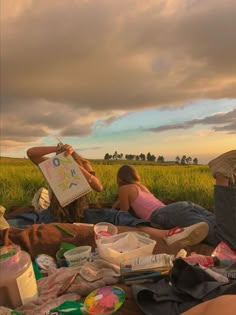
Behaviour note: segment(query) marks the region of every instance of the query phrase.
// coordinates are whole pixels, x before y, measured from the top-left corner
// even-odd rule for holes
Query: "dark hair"
[[[51,201],[51,208],[54,216],[58,222],[68,222],[66,223],[80,222],[83,218],[83,213],[85,209],[88,209],[88,199],[86,195],[82,196],[68,205],[64,207],[61,207],[55,195],[52,192]]]
[[[122,165],[118,171],[117,176],[117,180],[118,180],[120,185],[121,185],[129,184],[140,183],[140,177],[137,171],[133,166],[129,165]]]

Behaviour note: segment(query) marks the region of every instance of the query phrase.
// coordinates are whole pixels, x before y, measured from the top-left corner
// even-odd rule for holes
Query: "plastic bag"
[[[220,261],[221,265],[228,266],[232,266],[230,265],[236,264],[236,252],[231,249],[226,243],[222,241],[218,245],[215,249],[212,254],[212,256],[216,256]]]
[[[231,249],[226,243],[222,241],[215,249],[212,254],[212,256],[216,256],[218,258],[220,262],[220,266],[218,266],[212,269],[214,270],[224,276],[225,276],[230,279],[236,279],[236,252]]]

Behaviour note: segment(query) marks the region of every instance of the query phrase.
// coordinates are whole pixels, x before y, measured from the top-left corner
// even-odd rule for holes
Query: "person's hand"
[[[62,148],[62,151],[64,151],[65,156],[72,155],[74,151],[74,149],[71,145],[67,144],[64,144]]]

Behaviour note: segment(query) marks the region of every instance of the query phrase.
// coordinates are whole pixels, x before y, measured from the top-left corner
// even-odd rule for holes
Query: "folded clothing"
[[[227,283],[222,283],[217,281],[197,265],[190,265],[181,258],[174,261],[174,265],[168,278],[161,279],[159,282],[144,285],[138,284],[132,286],[132,290],[137,304],[144,314],[148,315],[159,314],[177,315],[186,311],[190,308],[200,303],[224,294],[236,294],[236,280],[232,280]]]

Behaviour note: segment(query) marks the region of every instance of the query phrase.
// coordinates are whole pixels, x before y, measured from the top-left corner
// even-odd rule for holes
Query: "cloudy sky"
[[[103,158],[106,153],[145,154],[163,155],[168,160],[184,155],[198,158],[199,162],[206,163],[213,157],[227,150],[236,149],[236,42],[235,38],[236,22],[236,0],[230,0],[49,0],[1,0],[1,133],[0,156],[23,157],[27,148],[32,146],[57,144],[57,136],[64,142],[72,144],[80,153],[89,158]]]

